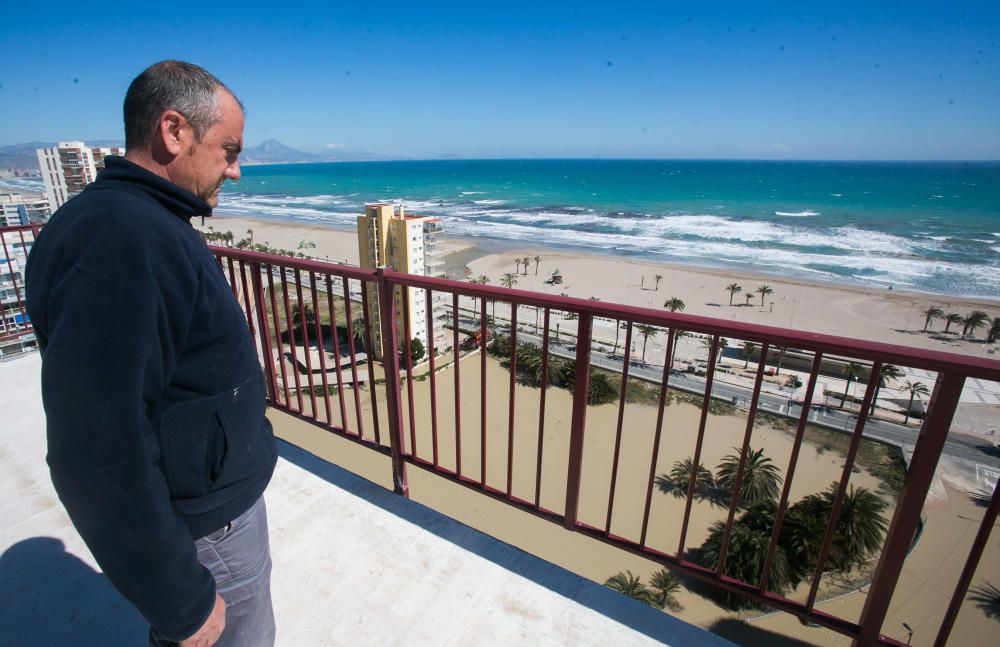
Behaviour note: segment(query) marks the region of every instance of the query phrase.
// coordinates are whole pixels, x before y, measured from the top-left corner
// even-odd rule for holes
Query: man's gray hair
[[[213,75],[199,66],[182,61],[168,60],[151,65],[132,81],[127,92],[124,103],[124,116],[126,149],[148,149],[159,126],[159,119],[165,110],[175,110],[185,117],[192,127],[197,140],[201,140],[205,132],[220,119],[217,103],[217,89],[225,90],[239,102],[234,93]]]

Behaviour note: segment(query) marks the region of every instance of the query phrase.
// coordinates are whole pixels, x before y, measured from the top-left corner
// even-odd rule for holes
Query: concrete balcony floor
[[[481,533],[281,441],[279,464],[266,496],[270,522],[273,562],[273,591],[279,645],[654,645],[729,645],[728,641],[625,597]],[[0,645],[145,645],[145,622],[110,585],[70,523],[51,486],[45,461],[45,432],[39,389],[40,356],[32,353],[0,363],[0,387],[5,395],[4,423],[0,429],[0,581]]]

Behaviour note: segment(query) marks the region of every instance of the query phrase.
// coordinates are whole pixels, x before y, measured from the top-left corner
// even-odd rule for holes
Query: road
[[[1000,452],[987,441],[960,435],[952,434],[945,442],[943,453],[952,457],[994,467],[1000,467]],[[865,437],[883,441],[899,446],[912,446],[916,444],[918,428],[882,420],[868,419],[862,432]],[[843,433],[852,433],[857,419],[856,415],[840,410],[815,407],[809,417],[809,422]],[[764,411],[797,420],[801,414],[801,404],[791,401],[789,397],[761,391],[758,408]],[[712,397],[746,408],[752,396],[752,388],[717,381],[713,382]],[[706,379],[672,369],[668,382],[670,386],[686,392],[703,395]],[[661,384],[663,367],[646,365],[634,360],[628,371],[631,375],[656,384]],[[591,352],[591,365],[621,374],[623,367],[623,359],[600,352]],[[575,347],[550,339],[550,353],[570,359],[575,359]],[[518,331],[518,343],[526,341],[541,346],[541,338],[526,332]]]

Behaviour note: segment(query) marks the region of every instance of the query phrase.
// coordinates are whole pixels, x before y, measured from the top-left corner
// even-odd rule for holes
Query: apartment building
[[[97,172],[104,168],[104,158],[110,155],[125,155],[124,147],[88,147],[84,142],[76,141],[58,142],[56,147],[36,149],[39,166],[45,185],[46,194],[52,209],[57,209],[96,178]]]
[[[376,203],[365,205],[365,215],[359,216],[357,222],[360,265],[366,268],[390,267],[397,271],[420,275],[443,276],[444,264],[440,252],[443,241],[443,228],[439,218],[433,217],[406,215],[402,204]],[[448,339],[444,329],[438,322],[443,302],[441,297],[436,297],[428,304],[425,290],[407,288],[407,303],[405,307],[401,288],[396,294],[396,321],[399,339],[404,339],[403,332],[408,325],[411,339],[419,339],[426,349],[428,345],[427,312],[429,308],[432,314],[432,335],[435,349],[440,352],[448,347]],[[377,291],[375,285],[367,285],[370,308],[369,318],[373,325],[373,356],[379,360],[383,355],[383,346],[380,333]]]
[[[31,331],[25,309],[24,272],[27,256],[34,240],[33,233],[29,230],[15,234],[7,234],[2,237],[3,244],[0,248],[0,357],[12,353],[22,351],[26,348],[35,344],[34,335]]]
[[[15,192],[0,193],[0,226],[13,226],[44,222],[48,219],[50,212],[49,202],[46,196],[42,194]]]

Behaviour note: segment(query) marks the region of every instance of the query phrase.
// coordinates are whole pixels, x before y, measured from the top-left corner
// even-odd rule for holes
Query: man
[[[40,233],[29,258],[27,272],[28,309],[42,350],[42,394],[47,418],[48,462],[54,486],[72,521],[111,582],[150,621],[150,645],[270,645],[274,639],[267,528],[262,494],[274,470],[277,448],[265,416],[264,378],[242,313],[215,261],[190,223],[191,217],[211,215],[224,179],[238,180],[244,118],[242,106],[230,90],[200,66],[167,60],[147,68],[130,84],[124,104],[127,155],[108,158],[96,181],[58,210]]]

